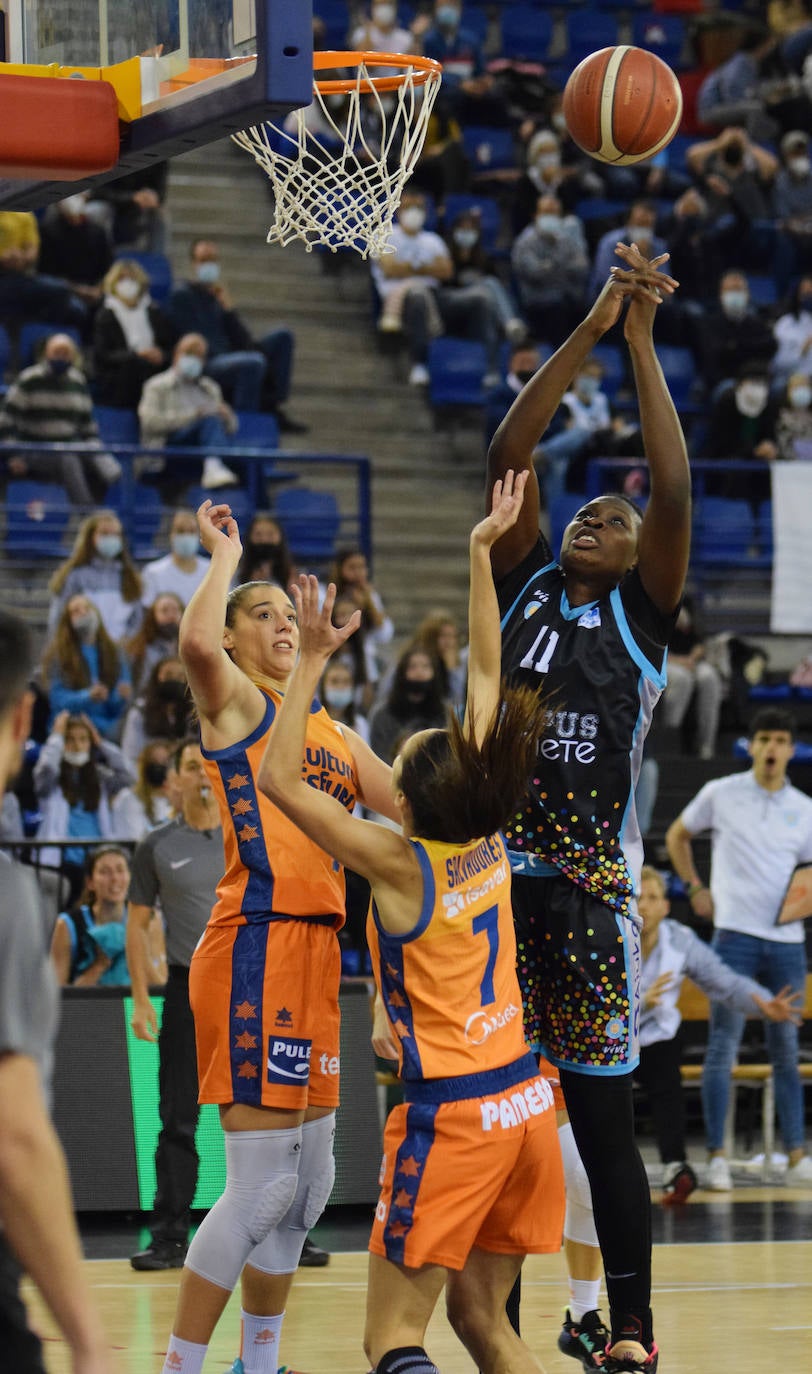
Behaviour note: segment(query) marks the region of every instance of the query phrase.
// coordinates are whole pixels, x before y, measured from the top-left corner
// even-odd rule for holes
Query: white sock
[[[242,1329],[241,1356],[244,1368],[244,1374],[277,1374],[280,1335],[285,1313],[272,1316],[257,1316],[241,1310]]]
[[[185,1341],[172,1334],[170,1338],[162,1374],[200,1374],[208,1346]]]
[[[592,1280],[579,1280],[569,1277],[568,1281],[570,1296],[569,1310],[572,1320],[577,1322],[589,1311],[593,1311],[597,1309],[599,1301],[600,1279]]]

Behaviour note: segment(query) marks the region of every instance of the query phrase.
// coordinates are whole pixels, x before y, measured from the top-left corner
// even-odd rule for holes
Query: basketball
[[[677,131],[682,113],[682,93],[675,75],[668,65],[652,52],[637,47],[621,45],[598,50],[581,61],[568,78],[563,94],[563,112],[570,135],[582,150],[602,162],[619,165],[632,164],[653,156],[667,146]]]

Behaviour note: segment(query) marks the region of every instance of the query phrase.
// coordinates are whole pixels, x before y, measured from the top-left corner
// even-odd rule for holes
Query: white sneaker
[[[204,460],[201,484],[204,488],[210,489],[239,484],[239,480],[236,474],[225,465],[219,457],[209,456]]]
[[[505,334],[508,340],[514,345],[522,343],[528,338],[528,328],[524,321],[518,317],[513,317],[505,323]]]
[[[416,362],[412,367],[409,374],[408,381],[410,386],[419,387],[428,385],[430,380],[430,375],[426,366]]]
[[[730,1169],[727,1159],[723,1156],[717,1155],[709,1161],[704,1184],[706,1190],[718,1192],[728,1192],[733,1190],[733,1184]]]
[[[790,1187],[795,1186],[807,1187],[812,1185],[812,1158],[806,1154],[796,1164],[788,1166],[785,1175],[786,1184]]]

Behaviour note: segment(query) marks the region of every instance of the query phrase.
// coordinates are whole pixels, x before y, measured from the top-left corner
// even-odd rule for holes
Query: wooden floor
[[[657,1338],[661,1349],[660,1374],[760,1374],[775,1370],[812,1374],[812,1192],[791,1194],[784,1188],[763,1187],[713,1199],[699,1192],[677,1218],[655,1205],[654,1302]],[[323,1374],[363,1374],[367,1367],[360,1345],[364,1311],[366,1256],[359,1251],[340,1253],[334,1243],[329,1268],[299,1271],[289,1305],[280,1358],[293,1369]],[[159,1374],[174,1308],[178,1271],[155,1275],[134,1273],[125,1258],[87,1261],[90,1279],[115,1351],[116,1374]],[[523,1333],[548,1374],[573,1374],[579,1366],[557,1352],[556,1341],[566,1296],[562,1256],[532,1257],[525,1264],[522,1311]],[[443,1374],[471,1374],[473,1366],[438,1310],[426,1345]],[[238,1349],[239,1303],[234,1298],[216,1331],[205,1366],[206,1374],[224,1374]],[[46,1361],[50,1374],[70,1374],[68,1354],[36,1296],[31,1294],[31,1315],[46,1339]],[[748,1224],[738,1226],[742,1207],[748,1208]],[[743,1233],[755,1239],[730,1240]]]

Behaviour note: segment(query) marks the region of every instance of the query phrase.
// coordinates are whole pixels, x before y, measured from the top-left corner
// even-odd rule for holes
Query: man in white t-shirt
[[[169,535],[170,553],[163,557],[149,562],[141,569],[142,585],[142,602],[145,607],[151,606],[157,597],[164,593],[174,593],[186,605],[204,577],[210,561],[200,554],[197,520],[195,513],[190,509],[179,508],[174,512]]]
[[[790,784],[785,774],[794,749],[795,721],[784,710],[764,709],[755,716],[749,734],[749,750],[754,766],[747,772],[708,782],[671,826],[665,838],[672,866],[685,883],[694,914],[714,921],[713,948],[734,971],[757,979],[775,993],[787,987],[804,992],[807,970],[803,923],[776,926],[775,921],[796,864],[812,862],[812,799]],[[703,1105],[710,1164],[707,1187],[726,1192],[733,1186],[723,1144],[732,1069],[743,1032],[745,1017],[717,1004],[713,1007],[703,1073]],[[799,1045],[797,1028],[789,1022],[766,1027],[767,1050],[773,1068],[777,1114],[788,1157],[787,1184],[812,1184],[812,1161],[805,1150],[803,1088],[798,1071]],[[702,831],[712,832],[710,889],[698,878],[691,840]]]

